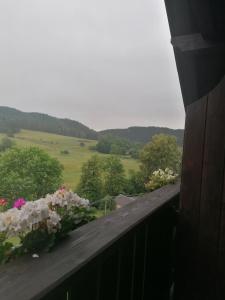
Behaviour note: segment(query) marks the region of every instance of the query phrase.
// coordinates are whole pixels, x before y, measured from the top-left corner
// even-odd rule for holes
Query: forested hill
[[[171,129],[163,127],[130,127],[126,129],[113,129],[105,130],[98,133],[102,136],[104,136],[108,135],[127,139],[133,142],[146,143],[151,139],[153,135],[164,133],[163,134],[173,135],[177,137],[178,144],[182,145],[183,141],[183,138],[184,130],[180,129]]]
[[[155,127],[132,127],[125,129],[113,129],[97,132],[78,122],[73,120],[67,119],[62,119],[50,116],[46,114],[36,113],[26,113],[13,108],[8,107],[0,106],[0,133],[14,133],[20,131],[20,129],[25,129],[29,130],[46,132],[51,133],[67,136],[96,140],[100,137],[107,135],[128,139],[132,142],[136,142],[145,143],[149,141],[153,135],[161,133],[172,135],[176,136],[179,144],[181,145],[183,141],[183,130],[179,129],[175,130],[167,128]]]
[[[21,129],[23,129],[53,133],[62,135],[67,136],[90,139],[97,139],[98,135],[95,131],[91,129],[76,121],[71,120],[67,119],[61,119],[44,114],[38,113],[26,113],[13,108],[0,106],[0,132],[5,133],[12,133],[17,132]]]

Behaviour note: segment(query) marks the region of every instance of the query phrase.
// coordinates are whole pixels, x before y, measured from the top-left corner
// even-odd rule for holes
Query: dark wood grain
[[[217,265],[218,247],[220,232],[221,208],[223,193],[224,173],[225,151],[225,127],[224,123],[225,117],[225,81],[223,81],[209,94],[205,137],[204,154],[202,177],[200,213],[199,236],[199,260],[198,264],[201,272],[202,286],[205,286],[206,295],[215,295],[215,291],[218,290],[218,274]]]
[[[179,224],[177,238],[177,244],[176,259],[177,263],[176,274],[177,272],[176,281],[177,287],[176,291],[178,300],[182,294],[183,299],[191,299],[194,289],[189,289],[189,285],[193,286],[196,284],[198,276],[196,272],[196,268],[198,264],[198,230],[199,226],[200,204],[201,195],[202,175],[204,152],[207,106],[208,98],[204,96],[204,98],[187,107],[186,118],[186,126],[184,140],[183,158],[182,179],[180,199],[180,211]]]
[[[183,167],[180,199],[181,207],[177,238],[178,242],[177,255],[176,299],[214,299],[219,300],[225,298],[225,290],[224,286],[225,280],[225,202],[224,198],[225,188],[225,128],[224,124],[225,116],[225,79],[223,79],[217,87],[206,97],[192,104],[187,107],[186,126],[184,143]]]

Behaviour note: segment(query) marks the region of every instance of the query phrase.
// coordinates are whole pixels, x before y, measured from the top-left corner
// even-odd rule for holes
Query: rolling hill
[[[68,119],[64,119],[53,117],[49,115],[40,113],[32,113],[23,112],[19,110],[12,108],[8,107],[0,106],[0,133],[14,133],[19,132],[21,129],[44,132],[67,136],[88,139],[92,140],[96,140],[103,136],[108,135],[127,139],[133,142],[146,143],[150,140],[153,135],[161,133],[172,135],[176,136],[179,144],[181,145],[183,141],[183,129],[177,129],[177,130],[161,127],[132,127],[125,129],[112,129],[100,131],[98,132],[89,128],[81,123],[73,120]]]
[[[4,133],[11,132],[17,132],[21,129],[31,130],[45,132],[67,136],[89,139],[97,139],[98,135],[95,131],[80,123],[76,121],[68,119],[62,119],[50,116],[46,114],[36,113],[29,113],[23,112],[13,108],[0,106],[0,132]]]
[[[153,135],[159,134],[163,134],[172,135],[176,136],[178,144],[181,145],[183,144],[183,138],[184,130],[180,129],[173,129],[162,127],[155,127],[151,126],[153,127],[130,127],[126,129],[112,129],[106,130],[99,132],[100,136],[111,135],[109,136],[114,136],[127,139],[133,142],[144,143],[146,143],[150,141]]]

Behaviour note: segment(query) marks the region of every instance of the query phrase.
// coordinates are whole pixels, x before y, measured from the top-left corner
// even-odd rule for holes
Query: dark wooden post
[[[186,113],[186,122],[181,190],[180,219],[178,230],[177,261],[175,291],[175,298],[179,300],[225,300],[225,76],[225,46],[224,42],[225,36],[225,1],[215,0],[165,0],[171,32],[172,39]]]

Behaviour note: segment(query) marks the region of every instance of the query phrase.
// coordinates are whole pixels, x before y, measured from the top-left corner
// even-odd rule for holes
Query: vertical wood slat
[[[224,283],[225,279],[225,168],[224,166],[223,173],[223,187],[221,203],[221,208],[220,206],[221,211],[220,226],[219,234],[218,253],[218,263],[217,261],[218,266],[219,286],[219,291],[220,289],[222,295],[225,295],[225,287]],[[224,110],[225,102],[224,104],[225,96],[225,80],[223,80],[223,81],[219,86],[217,92],[217,97],[221,98],[223,108]],[[225,118],[225,114],[223,117],[223,122]],[[225,151],[225,147],[223,150]]]
[[[111,300],[115,300],[117,296],[117,280],[116,280],[118,273],[118,264],[119,254],[118,250],[113,250],[104,260],[102,266],[102,273],[100,287],[100,295],[99,300],[104,300],[106,299]]]
[[[209,95],[206,132],[205,151],[203,172],[202,176],[203,180],[202,185],[201,210],[200,218],[199,239],[200,259],[199,263],[202,274],[202,286],[205,286],[205,294],[209,298],[220,299],[220,281],[225,279],[219,277],[218,266],[219,253],[221,253],[222,241],[219,236],[225,234],[224,227],[220,225],[224,223],[223,199],[224,179],[225,147],[225,80],[223,80]]]
[[[191,299],[198,300],[205,299],[222,300],[225,296],[225,184],[225,79],[223,79],[219,85],[204,98],[187,107],[187,115],[184,148],[183,168],[181,190],[181,206],[180,223],[178,237],[178,258],[176,290],[176,299]]]
[[[121,263],[120,276],[119,297],[118,299],[121,300],[125,299],[129,300],[131,297],[132,278],[133,270],[134,265],[133,265],[134,245],[134,237],[135,235],[133,231],[132,234],[128,236],[125,240],[120,243],[122,243],[121,248],[122,255],[121,256]]]
[[[142,277],[142,285],[141,296],[141,300],[144,300],[145,295],[146,279],[146,275],[147,271],[146,273],[147,266],[146,268],[147,263],[148,247],[148,240],[149,232],[149,228],[148,224],[145,224],[144,239],[144,257],[143,255],[144,259],[144,264],[142,274],[143,274]]]
[[[131,289],[130,295],[131,293],[130,300],[134,300],[135,299],[134,296],[134,291],[135,275],[136,272],[135,271],[137,267],[136,262],[136,257],[137,251],[136,253],[137,247],[137,242],[136,231],[133,238],[133,243],[132,260],[132,267],[131,282],[131,286],[130,291]]]
[[[224,163],[223,176],[223,187],[221,203],[220,210],[221,208],[220,228],[219,233],[218,254],[218,259],[217,263],[218,269],[218,278],[220,295],[217,297],[222,299],[223,296],[224,298],[225,292],[225,283],[224,285],[225,279],[225,165]],[[224,111],[225,102],[224,104],[225,96],[225,78],[224,78],[217,91],[217,97],[221,99],[222,105]],[[224,112],[223,120],[224,122],[225,117],[225,113]],[[224,150],[225,153],[225,147],[223,150]]]
[[[172,242],[174,218],[174,212],[170,207],[168,209],[158,213],[151,219],[149,223],[147,252],[146,265],[145,287],[144,294],[144,300],[153,299],[168,300],[170,296],[170,291],[172,283]]]
[[[98,260],[96,260],[91,263],[85,268],[81,270],[76,274],[75,275],[70,277],[68,281],[68,299],[66,300],[80,299],[85,300],[89,300],[90,298],[93,300],[99,300],[99,287],[101,272],[101,265]]]
[[[146,263],[147,252],[148,232],[148,223],[144,223],[136,229],[135,234],[135,242],[134,263],[133,261],[134,266],[132,284],[132,295],[131,300],[142,300],[143,298],[145,277]]]
[[[178,299],[192,299],[198,275],[194,269],[198,264],[198,256],[197,252],[198,234],[200,207],[202,176],[205,137],[206,119],[208,98],[207,96],[188,106],[186,112],[186,119],[183,154],[181,186],[180,199],[180,213],[178,230],[177,235],[176,268],[176,275],[175,298]],[[191,285],[193,288],[189,289]]]

